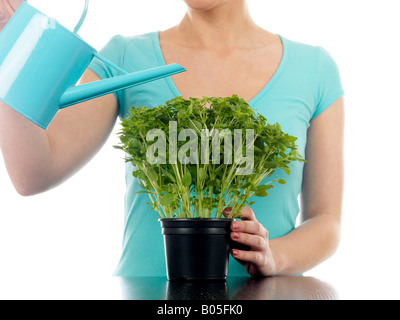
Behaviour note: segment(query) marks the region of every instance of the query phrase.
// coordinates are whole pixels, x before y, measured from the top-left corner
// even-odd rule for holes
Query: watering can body
[[[27,3],[23,2],[0,34],[0,100],[26,117],[41,127],[46,129],[58,111],[62,108],[112,92],[158,79],[186,70],[177,64],[173,64],[129,74],[97,54],[96,50],[81,39],[77,34],[70,31],[61,25],[54,19],[46,16]],[[114,67],[120,70],[123,75],[112,78],[73,87],[79,79],[95,56]]]

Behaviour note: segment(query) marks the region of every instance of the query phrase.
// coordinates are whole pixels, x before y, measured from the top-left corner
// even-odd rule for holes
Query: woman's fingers
[[[250,246],[252,250],[262,250],[266,248],[267,243],[267,239],[264,237],[257,234],[251,234],[239,232],[231,232],[231,238],[235,241],[245,245]]]
[[[235,248],[231,250],[231,255],[241,263],[250,263],[259,266],[263,265],[265,262],[265,255],[262,253],[268,249],[268,232],[261,223],[258,222],[253,211],[250,207],[244,207],[241,212],[240,221],[233,221],[231,224],[231,237],[234,241],[250,247],[251,251],[241,250]],[[226,208],[223,212],[224,216],[229,216],[232,208]]]
[[[241,211],[241,213],[239,217],[242,220],[256,220],[255,215],[253,211],[250,207],[243,207]],[[225,217],[228,217],[231,213],[231,207],[225,207],[222,213]]]
[[[268,233],[262,224],[258,222],[253,211],[250,207],[243,207],[241,214],[241,221],[233,221],[231,224],[231,237],[234,241],[251,247],[252,251],[260,251],[265,250],[268,244]],[[251,262],[255,259],[259,259],[253,254],[249,254],[248,251],[233,249],[232,254],[235,258],[240,259]],[[229,216],[232,208],[225,208],[223,212],[224,216]]]
[[[240,215],[241,220],[256,220],[255,215],[253,211],[250,207],[246,206],[247,207],[243,207],[241,211],[241,217]]]
[[[231,207],[228,207],[224,208],[224,209],[222,213],[224,216],[225,217],[227,218],[230,214],[231,212]]]
[[[254,264],[258,266],[264,265],[264,261],[262,253],[259,251],[245,251],[234,249],[233,249],[231,253],[234,258],[237,259],[242,262],[246,262]]]
[[[233,221],[231,224],[231,230],[233,231],[259,235],[264,237],[268,237],[268,233],[266,229],[264,228],[262,224],[255,220],[251,220],[253,221]]]
[[[231,224],[231,229],[233,232],[246,233],[257,235],[262,236],[260,237],[268,238],[268,233],[267,231],[262,224],[258,222],[252,209],[248,207],[244,207],[242,211],[242,220],[240,221],[233,221]]]

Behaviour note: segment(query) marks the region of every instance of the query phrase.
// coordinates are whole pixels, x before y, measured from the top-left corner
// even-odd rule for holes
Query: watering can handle
[[[86,17],[87,12],[89,3],[89,0],[85,0],[85,5],[84,10],[79,21],[78,22],[73,31],[75,33],[77,33],[82,25]]]
[[[88,9],[89,1],[90,0],[85,0],[85,5],[84,10],[77,24],[73,30],[74,33],[77,33],[82,25],[86,17]],[[101,56],[96,52],[93,55],[99,59],[100,60],[114,68],[119,71],[123,74],[128,74],[128,72],[127,72],[116,65],[110,61]]]
[[[78,22],[73,31],[75,33],[77,33],[82,25],[86,17],[88,9],[89,1],[90,0],[85,0],[85,5],[84,10]],[[116,65],[110,61],[101,56],[96,52],[93,55],[96,57],[100,60],[114,68],[119,71],[123,74],[128,74],[128,72],[127,72]]]

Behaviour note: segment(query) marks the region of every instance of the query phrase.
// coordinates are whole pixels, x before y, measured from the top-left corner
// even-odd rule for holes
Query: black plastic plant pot
[[[230,224],[235,219],[197,218],[186,219],[172,218],[166,219],[159,219],[161,225],[164,238],[167,278],[170,280],[226,280],[228,273],[228,268],[230,244]]]

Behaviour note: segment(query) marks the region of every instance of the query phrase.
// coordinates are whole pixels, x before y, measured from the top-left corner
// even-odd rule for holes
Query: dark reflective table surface
[[[225,281],[198,281],[184,282],[168,281],[166,277],[134,277],[130,278],[116,277],[100,277],[93,275],[83,275],[77,276],[72,274],[57,276],[23,275],[19,277],[10,277],[6,275],[0,275],[0,300],[171,300],[276,300],[330,300],[339,299],[337,292],[330,284],[312,277],[282,277],[284,276],[266,278],[230,277]]]
[[[237,277],[230,277],[225,281],[191,281],[185,282],[169,281],[165,278],[118,278],[121,288],[121,294],[123,299],[132,300],[337,300],[338,296],[335,290],[331,285],[312,277],[288,277],[281,276],[277,277],[261,278]]]

